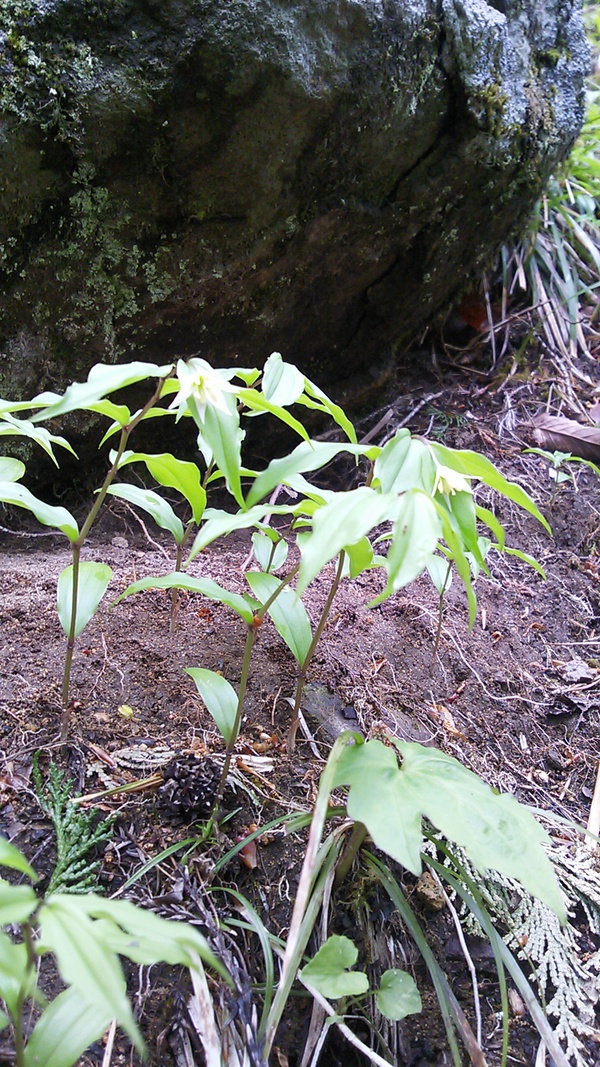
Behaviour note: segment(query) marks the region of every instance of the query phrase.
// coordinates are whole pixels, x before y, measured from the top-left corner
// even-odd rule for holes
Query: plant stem
[[[348,842],[337,866],[334,882],[334,889],[338,888],[344,880],[350,869],[359,850],[367,835],[367,828],[363,823],[355,822]]]
[[[161,378],[156,389],[150,398],[128,425],[122,427],[116,455],[77,538],[72,544],[73,573],[71,615],[63,675],[62,698],[62,710],[60,736],[61,743],[65,741],[68,731],[70,717],[68,705],[69,701],[70,679],[75,640],[80,557],[82,547],[106,497],[109,487],[117,473],[122,455],[126,448],[130,434],[147,413],[159,400],[165,380]]]
[[[239,735],[252,651],[256,636],[256,629],[250,624],[247,629],[247,634],[240,678],[238,701],[236,713],[229,738],[226,746],[224,763],[210,817],[208,821],[205,837],[209,835],[215,820],[219,806],[223,798],[234,749]]]
[[[281,580],[281,584],[277,588],[259,609],[255,614],[262,620],[270,607],[280,594],[285,587],[289,584],[299,571],[300,565],[298,564]]]
[[[29,923],[25,922],[22,927],[23,935],[27,951],[27,965],[17,997],[15,1014],[13,1018],[13,1029],[15,1049],[15,1067],[24,1067],[25,1061],[25,1042],[23,1026],[23,1014],[26,992],[30,985],[30,976],[35,966],[35,954],[32,929]]]
[[[345,559],[345,553],[343,549],[339,556],[336,574],[306,656],[303,662],[299,673],[294,705],[292,721],[289,730],[286,743],[289,754],[294,751],[296,734],[298,726],[301,700],[306,682],[307,671],[317,647],[327,621],[332,604],[342,579],[343,568]]]

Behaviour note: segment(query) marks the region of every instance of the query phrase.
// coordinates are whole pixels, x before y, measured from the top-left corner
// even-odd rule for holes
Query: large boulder
[[[577,0],[54,0],[10,0],[0,13],[0,273],[0,395],[25,394],[79,377],[98,361],[199,354],[222,365],[253,365],[277,348],[338,395],[381,374],[396,347],[414,335],[466,282],[528,213],[546,176],[569,149],[580,127],[587,52]]]

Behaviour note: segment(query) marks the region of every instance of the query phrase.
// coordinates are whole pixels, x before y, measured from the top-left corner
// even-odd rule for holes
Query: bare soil
[[[445,372],[425,370],[418,384],[391,399],[388,432],[405,420],[413,431],[437,436],[448,445],[482,450],[506,475],[527,487],[553,527],[553,539],[532,518],[480,491],[479,501],[496,509],[511,545],[533,555],[546,569],[546,581],[516,559],[490,553],[491,576],[477,578],[478,613],[469,634],[465,595],[456,580],[446,598],[439,642],[437,593],[425,577],[377,608],[365,607],[382,586],[377,573],[343,583],[311,671],[302,730],[293,756],[285,747],[296,674],[292,657],[267,620],[256,643],[235,772],[237,787],[228,790],[225,807],[230,816],[210,843],[173,853],[126,890],[127,898],[155,907],[162,915],[196,921],[220,948],[225,941],[243,984],[262,981],[259,942],[248,933],[215,934],[215,919],[237,916],[233,899],[214,886],[234,887],[251,901],[272,933],[285,938],[306,837],[273,829],[257,841],[257,866],[250,870],[236,854],[214,877],[212,868],[242,836],[290,811],[310,809],[332,738],[345,726],[371,736],[381,731],[442,748],[494,785],[525,802],[586,824],[600,753],[600,482],[590,470],[574,467],[574,481],[555,488],[543,459],[522,452],[532,442],[526,425],[554,388],[552,410],[576,416],[554,365],[545,363],[521,376],[488,375],[457,364]],[[230,611],[197,595],[181,594],[175,632],[170,633],[170,594],[154,590],[109,606],[131,580],[172,570],[168,546],[154,528],[144,531],[131,512],[116,504],[100,519],[85,550],[85,558],[106,561],[114,571],[108,597],[78,642],[73,666],[71,731],[67,753],[58,743],[64,638],[55,611],[57,574],[69,561],[63,538],[2,535],[0,561],[1,707],[0,828],[47,879],[55,858],[53,837],[32,787],[32,758],[39,751],[42,770],[54,759],[74,778],[74,792],[87,794],[105,787],[100,764],[115,784],[140,776],[121,767],[114,754],[138,746],[168,745],[174,752],[209,760],[223,751],[223,742],[183,667],[218,668],[235,687],[239,679],[244,641],[243,625]],[[427,973],[390,908],[355,870],[334,901],[331,930],[366,939],[365,914],[381,939],[369,948],[374,965],[395,944],[397,964],[413,971],[424,998],[424,1012],[395,1027],[391,1038],[398,1064],[449,1064],[446,1038]],[[198,836],[198,818],[171,810],[154,789],[100,801],[100,812],[116,814],[113,837],[102,857],[98,884],[110,895],[166,847]],[[142,975],[131,973],[131,991],[153,1065],[204,1063],[186,1009],[186,978],[159,966]],[[414,893],[414,879],[398,871],[468,1017],[473,1017],[470,980],[448,910],[436,911]],[[248,542],[243,536],[212,546],[195,561],[190,571],[243,591]],[[483,1048],[489,1065],[500,1063],[499,997],[493,964],[480,944],[476,960],[483,1015]],[[292,998],[276,1043],[272,1064],[294,1067],[301,1061],[310,1012],[308,1000],[299,993]],[[511,1063],[533,1065],[538,1041],[535,1031],[517,1013],[511,1020]],[[321,1054],[320,1065],[364,1063],[341,1038],[331,1038]],[[305,600],[312,619],[317,619],[334,575],[331,568],[316,579]],[[138,1064],[125,1038],[118,1034],[111,1062]],[[99,1066],[105,1050],[99,1043],[81,1062]],[[381,411],[364,420],[365,432],[381,418]],[[248,994],[237,1002],[237,1012],[248,1013]],[[368,1025],[352,1024],[368,1043]],[[600,1063],[597,1050],[590,1049],[590,1062]]]

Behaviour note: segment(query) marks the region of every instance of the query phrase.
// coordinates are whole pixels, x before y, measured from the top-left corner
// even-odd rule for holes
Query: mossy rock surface
[[[80,378],[97,361],[200,355],[223,365],[254,365],[276,348],[339,396],[384,374],[393,352],[431,318],[526,217],[547,174],[567,152],[580,128],[587,53],[578,3],[565,0],[169,0],[6,0],[0,13],[0,275],[0,395],[22,395]]]

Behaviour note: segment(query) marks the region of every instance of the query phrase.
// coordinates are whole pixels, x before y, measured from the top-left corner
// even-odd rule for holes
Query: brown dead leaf
[[[600,427],[584,425],[565,417],[541,414],[535,417],[533,435],[534,439],[539,446],[547,450],[564,452],[595,462],[600,462]]]

